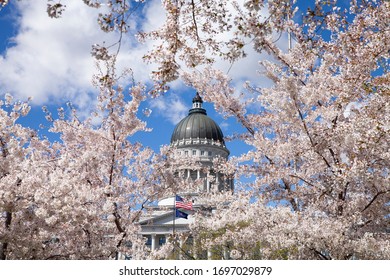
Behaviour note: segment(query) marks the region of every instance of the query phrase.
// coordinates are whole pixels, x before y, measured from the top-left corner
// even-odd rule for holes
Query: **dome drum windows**
[[[198,178],[198,171],[196,170],[190,170],[190,178],[193,180],[197,180]]]

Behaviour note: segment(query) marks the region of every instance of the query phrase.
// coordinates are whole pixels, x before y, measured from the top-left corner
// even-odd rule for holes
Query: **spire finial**
[[[198,92],[197,92],[195,96],[192,101],[193,103],[192,109],[193,108],[202,108],[202,105],[203,101],[201,97]]]

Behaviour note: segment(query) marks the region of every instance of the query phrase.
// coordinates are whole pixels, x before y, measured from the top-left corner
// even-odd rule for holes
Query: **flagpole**
[[[174,194],[173,205],[173,236],[175,236],[175,227],[176,211],[176,193]]]
[[[175,257],[176,238],[175,233],[175,228],[176,212],[176,194],[175,192],[173,199],[173,236],[174,240],[173,253],[173,257]]]

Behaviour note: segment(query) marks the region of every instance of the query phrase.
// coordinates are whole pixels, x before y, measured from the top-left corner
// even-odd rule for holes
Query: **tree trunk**
[[[6,260],[7,258],[7,254],[8,242],[5,242],[1,244],[0,251],[0,260]],[[8,230],[12,221],[12,214],[11,212],[7,212],[5,213],[6,217],[5,224],[5,229]]]

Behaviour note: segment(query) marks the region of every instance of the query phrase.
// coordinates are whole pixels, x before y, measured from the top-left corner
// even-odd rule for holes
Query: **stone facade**
[[[185,178],[198,179],[203,179],[203,183],[200,184],[197,191],[179,194],[193,201],[193,212],[208,207],[197,200],[198,193],[221,191],[233,191],[234,187],[234,182],[232,176],[227,176],[218,172],[214,172],[212,168],[212,162],[214,158],[219,157],[227,159],[230,151],[226,148],[221,129],[212,119],[207,116],[206,110],[201,107],[203,102],[198,93],[193,100],[193,107],[189,111],[188,116],[181,120],[175,128],[171,138],[171,146],[176,147],[175,156],[180,157],[193,157],[202,167],[198,170],[192,170],[185,167],[180,168],[177,172]],[[142,216],[140,220],[141,230],[140,234],[147,238],[147,244],[151,250],[157,249],[165,243],[174,234],[178,236],[183,236],[188,230],[188,225],[194,221],[191,214],[186,219],[175,217],[175,201],[174,197],[168,197],[159,201],[157,205],[149,208],[147,213]],[[194,246],[194,242],[190,236],[187,236],[186,241]]]

